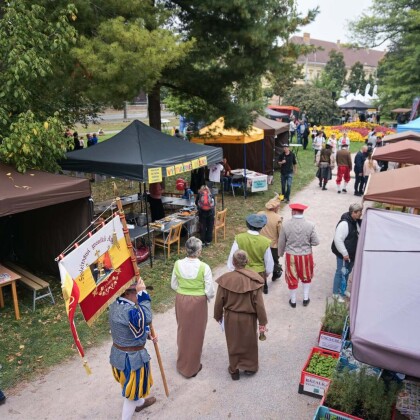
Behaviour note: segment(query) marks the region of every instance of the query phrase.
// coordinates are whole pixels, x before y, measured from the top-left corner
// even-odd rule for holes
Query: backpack
[[[211,194],[208,190],[204,190],[199,193],[198,206],[199,209],[206,211],[208,211],[214,208],[214,200]]]

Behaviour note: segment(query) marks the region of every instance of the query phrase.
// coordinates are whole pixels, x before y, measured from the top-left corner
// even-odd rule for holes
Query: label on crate
[[[342,342],[341,337],[336,337],[324,334],[322,331],[319,338],[319,347],[320,347],[334,351],[339,352],[341,351]]]
[[[330,382],[329,380],[325,380],[306,374],[304,379],[303,388],[304,391],[323,396],[325,391],[328,386]]]

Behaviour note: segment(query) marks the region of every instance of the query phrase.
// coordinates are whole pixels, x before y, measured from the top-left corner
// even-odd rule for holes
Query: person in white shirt
[[[317,153],[321,151],[325,143],[325,139],[321,131],[317,131],[317,134],[312,143],[312,146],[314,150],[314,161],[315,161]]]
[[[296,132],[296,125],[294,121],[295,120],[291,120],[289,124],[289,143],[293,143],[293,139]]]
[[[337,144],[336,135],[333,133],[332,133],[327,143],[328,144],[331,146],[332,152],[334,155],[335,157],[337,150]]]
[[[338,150],[341,150],[343,144],[347,144],[348,148],[349,151],[350,149],[350,140],[346,131],[344,131],[342,137],[341,136],[338,142]]]
[[[224,166],[220,163],[218,163],[209,166],[209,181],[213,182],[220,183],[221,177],[221,172],[225,171],[224,170]]]

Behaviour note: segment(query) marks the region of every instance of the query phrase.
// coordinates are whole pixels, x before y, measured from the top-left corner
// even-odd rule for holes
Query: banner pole
[[[120,197],[116,197],[116,202],[119,213],[120,220],[123,226],[123,230],[126,242],[128,248],[130,253],[130,257],[133,265],[136,281],[140,278],[140,274],[137,263],[136,257],[133,250],[133,246],[131,242],[123,208]],[[155,341],[154,345],[159,367],[161,374],[166,396],[169,397],[169,392],[167,384],[166,377],[159,349],[158,343]],[[151,322],[149,326],[150,328],[151,336],[155,338],[155,331]]]

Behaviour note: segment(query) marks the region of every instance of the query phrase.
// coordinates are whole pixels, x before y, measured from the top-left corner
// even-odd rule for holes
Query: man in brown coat
[[[340,195],[340,192],[347,193],[347,186],[350,180],[350,173],[352,169],[352,163],[350,151],[348,149],[348,145],[345,143],[343,143],[340,150],[336,153],[337,173],[336,183],[337,185],[337,191]],[[341,182],[344,177],[344,186],[341,190]]]
[[[278,247],[278,240],[282,226],[282,222],[283,218],[278,214],[283,196],[279,197],[278,195],[270,200],[265,204],[266,210],[257,213],[266,215],[267,219],[267,224],[261,229],[260,234],[266,237],[271,240],[270,248],[272,255],[274,263],[274,268],[272,276],[272,281],[274,281],[281,277],[282,273],[282,267],[279,262]],[[264,293],[267,293],[268,291],[267,283],[265,281],[264,289]]]
[[[233,256],[234,271],[224,274],[215,281],[219,284],[214,307],[214,319],[224,326],[229,356],[229,365],[228,370],[233,380],[240,380],[239,369],[244,370],[246,375],[255,374],[258,370],[258,354],[257,319],[259,323],[258,329],[261,334],[266,332],[267,319],[262,292],[264,281],[262,277],[253,271],[245,269],[248,259],[246,252],[242,250],[236,250]]]

